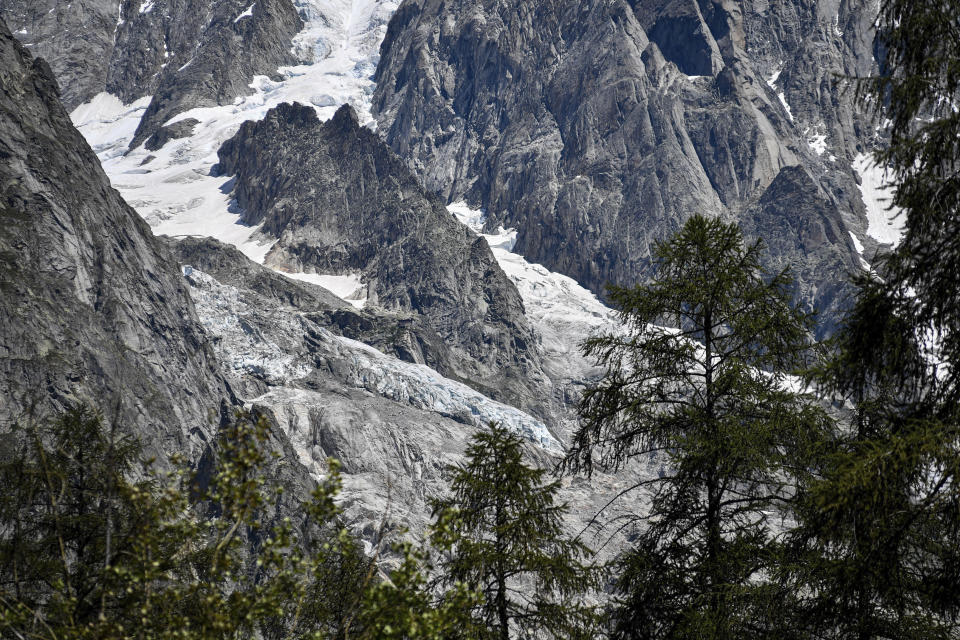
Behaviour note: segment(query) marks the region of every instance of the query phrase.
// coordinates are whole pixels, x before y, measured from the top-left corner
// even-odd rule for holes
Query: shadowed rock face
[[[137,214],[114,192],[91,149],[72,125],[58,97],[55,80],[45,62],[31,57],[0,21],[0,301],[0,425],[8,425],[33,407],[40,413],[61,408],[77,400],[89,400],[138,434],[153,452],[190,451],[217,426],[216,412],[222,400],[233,396],[215,366],[178,267]]]
[[[231,103],[236,97],[247,94],[254,75],[275,75],[279,66],[296,62],[290,50],[292,38],[304,25],[290,0],[93,0],[0,0],[0,15],[32,53],[49,61],[62,89],[64,105],[70,110],[104,90],[128,103],[145,96],[154,96],[131,145],[137,147],[172,117],[191,108]]]
[[[234,193],[247,224],[262,224],[261,233],[278,240],[266,257],[266,265],[283,270],[336,274],[359,274],[365,286],[369,306],[396,314],[416,316],[444,341],[448,357],[426,362],[448,377],[460,380],[492,397],[544,415],[548,381],[542,370],[535,337],[527,323],[519,294],[496,263],[486,243],[454,219],[437,197],[425,191],[403,162],[372,132],[359,126],[352,108],[343,106],[329,122],[321,123],[311,107],[285,104],[270,111],[262,122],[248,122],[219,150],[220,171],[236,177]]]
[[[381,51],[373,107],[384,137],[429,188],[450,202],[462,199],[487,209],[489,229],[501,224],[518,229],[517,250],[529,259],[571,276],[600,294],[608,281],[628,284],[644,277],[652,243],[673,233],[694,211],[745,221],[758,206],[766,223],[744,229],[762,234],[778,252],[770,262],[794,264],[800,301],[823,312],[822,334],[830,331],[842,306],[836,283],[858,264],[847,229],[863,232],[866,222],[850,160],[869,143],[873,132],[853,106],[851,93],[834,84],[834,74],[863,75],[872,69],[869,3],[772,0],[747,6],[728,0],[549,0],[533,3],[516,0],[407,0],[394,15]],[[838,230],[813,252],[795,232],[819,222],[794,219],[827,208]],[[808,179],[788,183],[803,190],[789,195],[798,206],[783,212],[766,193],[783,170],[800,166]]]
[[[105,89],[118,21],[118,0],[78,0],[67,5],[56,0],[0,0],[0,17],[33,54],[44,59],[50,64],[61,89],[61,98],[69,111]]]

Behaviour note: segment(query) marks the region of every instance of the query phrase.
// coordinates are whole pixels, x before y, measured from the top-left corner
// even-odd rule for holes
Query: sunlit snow
[[[126,106],[116,97],[107,93],[100,93],[90,101],[75,108],[71,115],[74,125],[79,129],[102,162],[123,154],[151,100],[149,96],[140,99]]]
[[[807,141],[810,146],[818,155],[822,156],[825,152],[827,148],[827,141],[826,143],[827,136],[824,134],[816,134],[807,139]]]
[[[239,22],[243,18],[248,17],[252,17],[254,8],[256,3],[250,5],[247,9],[234,19],[234,23]]]
[[[294,101],[313,105],[321,119],[329,119],[341,104],[352,104],[363,123],[373,126],[370,108],[373,85],[372,77],[386,26],[398,4],[397,0],[297,0],[295,4],[305,22],[304,30],[294,38],[293,50],[303,64],[277,70],[282,79],[279,83],[260,75],[251,82],[252,95],[236,97],[234,104],[190,110],[171,119],[167,124],[190,118],[198,120],[192,137],[170,141],[160,151],[151,152],[142,147],[125,153],[151,98],[147,97],[127,106],[110,94],[102,94],[71,112],[73,121],[97,153],[114,186],[153,228],[155,233],[176,236],[209,236],[237,246],[250,258],[262,263],[272,242],[258,237],[256,228],[239,224],[239,211],[227,195],[232,187],[227,178],[210,176],[212,167],[218,162],[216,151],[245,121],[262,119],[267,111],[281,103]]]
[[[864,253],[865,249],[863,245],[857,236],[851,231],[848,231],[849,234],[856,250],[857,251],[860,264],[865,270],[869,270],[870,266],[868,262],[864,259]]]
[[[283,275],[298,280],[321,286],[361,310],[366,305],[366,288],[361,282],[359,274],[343,275],[336,275],[305,273],[293,273],[278,271]]]
[[[782,64],[766,81],[768,85],[771,89],[776,90],[776,83],[778,79],[782,72]]]
[[[861,153],[856,156],[852,165],[859,175],[861,180],[860,190],[862,199],[865,205],[868,224],[867,234],[881,243],[894,245],[899,242],[903,232],[903,227],[902,217],[897,216],[898,211],[890,210],[892,190],[889,184],[886,170],[876,164],[870,155]]]
[[[778,91],[776,84],[782,72],[782,62],[780,66],[768,79],[767,77],[766,82],[771,89],[775,92],[779,100],[783,106],[791,122],[793,121],[793,117],[791,109],[786,100],[785,93],[782,91]]]

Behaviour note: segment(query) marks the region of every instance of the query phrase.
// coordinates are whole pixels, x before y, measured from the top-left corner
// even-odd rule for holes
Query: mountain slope
[[[417,315],[446,343],[445,357],[425,362],[445,376],[461,380],[493,397],[544,415],[543,388],[547,382],[519,294],[497,265],[485,241],[457,222],[436,197],[424,191],[406,167],[372,132],[360,126],[352,107],[343,106],[331,120],[322,123],[311,106],[282,104],[257,123],[248,122],[220,148],[218,170],[235,177],[234,192],[244,224],[259,225],[261,235],[277,240],[266,255],[264,264],[282,271],[360,276],[367,305],[390,312]]]
[[[608,282],[629,284],[644,276],[652,242],[669,236],[693,212],[743,220],[744,212],[772,200],[763,196],[781,173],[799,168],[807,177],[796,197],[810,204],[790,213],[802,217],[826,200],[830,215],[790,222],[762,215],[769,223],[752,228],[777,247],[776,266],[790,265],[799,280],[798,298],[823,312],[822,332],[829,332],[845,304],[843,287],[831,286],[859,267],[859,254],[850,232],[871,251],[877,242],[868,238],[865,211],[851,164],[874,134],[854,107],[849,92],[833,83],[835,74],[864,74],[872,68],[869,3],[780,0],[747,6],[727,0],[608,0],[524,2],[520,0],[407,0],[394,15],[381,51],[373,109],[382,133],[430,189],[449,202],[465,200],[488,211],[488,230],[500,224],[518,229],[517,250],[528,259],[568,275],[599,294]],[[824,227],[823,232],[800,238],[796,227]]]
[[[93,152],[71,122],[60,101],[51,71],[43,60],[33,59],[0,21],[0,292],[0,398],[0,423],[8,424],[33,408],[42,413],[81,399],[91,401],[140,435],[154,451],[188,451],[210,433],[220,402],[233,396],[219,374],[178,267],[139,216],[112,189]]]
[[[35,54],[49,61],[62,87],[64,102],[69,111],[105,91],[128,103],[148,97],[149,105],[134,138],[135,147],[149,138],[172,117],[194,107],[232,103],[236,97],[250,93],[249,84],[257,74],[275,75],[279,66],[298,61],[292,50],[292,39],[304,26],[291,0],[96,0],[61,2],[57,0],[0,0],[0,15]]]
[[[562,446],[541,421],[515,408],[489,399],[458,381],[445,378],[424,365],[402,361],[346,336],[339,322],[352,317],[351,325],[390,328],[391,316],[358,309],[329,297],[320,287],[281,276],[213,240],[189,239],[166,241],[182,262],[197,312],[234,388],[252,405],[274,417],[287,459],[283,461],[294,479],[325,474],[330,455],[343,462],[345,488],[342,496],[348,525],[366,540],[374,541],[381,526],[408,528],[417,535],[425,531],[429,518],[429,500],[445,492],[446,465],[458,463],[473,431],[491,420],[501,422],[527,439],[527,456],[544,467],[553,467]],[[628,477],[599,476],[589,483],[582,479],[565,486],[562,499],[571,501],[570,533],[580,532],[593,516],[595,507],[623,488]],[[566,299],[540,292],[565,308],[578,296]],[[536,274],[540,287],[548,281],[542,274]],[[644,467],[639,472],[649,475],[657,469]]]

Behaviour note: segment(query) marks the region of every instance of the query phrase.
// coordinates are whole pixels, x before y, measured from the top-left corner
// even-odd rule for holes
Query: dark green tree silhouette
[[[830,364],[818,372],[817,383],[830,398],[854,407],[852,425],[838,434],[838,448],[827,458],[820,477],[803,492],[792,540],[797,563],[790,575],[796,589],[807,595],[798,617],[815,638],[955,638],[960,630],[960,382],[960,175],[960,117],[956,109],[960,95],[960,7],[954,2],[883,0],[877,25],[882,74],[859,83],[859,96],[889,122],[890,145],[875,154],[876,161],[887,170],[894,192],[891,215],[898,210],[905,227],[902,242],[873,261],[874,272],[856,277],[859,294],[836,343]]]
[[[469,606],[477,596],[460,586],[443,595],[446,605],[436,606],[436,595],[427,588],[426,555],[409,545],[401,548],[402,564],[383,581],[374,559],[364,557],[359,542],[343,528],[335,499],[341,485],[337,463],[330,460],[328,474],[303,505],[280,507],[282,492],[273,485],[270,421],[243,411],[223,425],[209,457],[210,468],[204,484],[182,464],[166,475],[153,472],[137,441],[105,426],[100,415],[80,407],[50,421],[15,428],[3,434],[0,467],[0,637],[58,640],[284,638],[308,638],[444,640],[470,627]]]
[[[594,638],[594,609],[584,603],[583,595],[596,584],[596,573],[581,562],[592,553],[586,546],[563,535],[563,518],[568,506],[556,502],[558,482],[545,482],[545,471],[527,466],[523,460],[521,438],[501,425],[492,424],[474,436],[466,452],[466,461],[453,469],[450,497],[433,502],[433,513],[437,519],[432,538],[434,545],[447,551],[440,557],[441,585],[465,585],[484,597],[470,611],[476,627],[484,632],[481,636],[503,640],[510,638]]]
[[[791,304],[790,279],[785,272],[769,275],[760,267],[761,243],[746,245],[736,225],[697,215],[691,218],[672,239],[656,246],[653,282],[631,288],[611,288],[625,331],[588,339],[583,351],[605,369],[601,378],[586,390],[580,406],[581,423],[564,467],[571,470],[618,469],[653,458],[665,469],[661,476],[648,471],[633,489],[649,490],[649,505],[638,503],[636,517],[639,530],[632,549],[622,558],[611,631],[616,638],[756,638],[776,627],[771,614],[782,607],[784,595],[770,578],[778,558],[776,537],[784,510],[794,494],[798,475],[805,474],[806,461],[830,423],[814,401],[798,393],[787,374],[807,365],[811,356],[810,319]]]
[[[955,485],[960,469],[956,435],[944,437],[950,428],[943,421],[946,412],[929,395],[926,369],[932,365],[924,346],[926,340],[913,321],[899,314],[884,283],[871,277],[860,278],[860,295],[835,342],[831,359],[815,373],[818,387],[826,397],[851,408],[851,420],[836,431],[832,449],[820,462],[816,474],[798,495],[789,548],[793,562],[787,573],[790,588],[804,596],[792,626],[810,637],[871,639],[946,638],[957,632],[956,620],[960,601],[960,523]]]

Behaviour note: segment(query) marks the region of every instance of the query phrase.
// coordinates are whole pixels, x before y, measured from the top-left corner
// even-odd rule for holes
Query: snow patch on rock
[[[785,93],[782,91],[778,91],[778,88],[776,84],[782,72],[783,65],[782,62],[775,72],[768,78],[766,80],[767,85],[775,92],[779,100],[783,106],[791,122],[794,120],[790,106],[786,100]]]
[[[859,187],[866,211],[868,225],[867,234],[882,244],[896,245],[900,240],[903,233],[903,221],[898,210],[891,209],[893,191],[888,178],[886,169],[877,165],[870,155],[861,153],[856,156],[852,165],[860,177],[861,183]]]
[[[366,288],[361,281],[360,274],[340,275],[319,274],[311,273],[298,273],[277,271],[283,275],[293,279],[318,285],[328,290],[359,309],[363,309],[367,301]]]
[[[811,148],[821,157],[827,149],[827,136],[824,134],[816,134],[806,139]]]
[[[249,17],[253,17],[253,10],[256,4],[256,3],[251,5],[243,12],[234,19],[234,23],[239,22],[242,18]]]
[[[852,231],[849,231],[849,234],[856,250],[858,254],[858,257],[861,267],[866,270],[870,270],[870,265],[864,258],[864,253],[865,249],[862,243]]]

